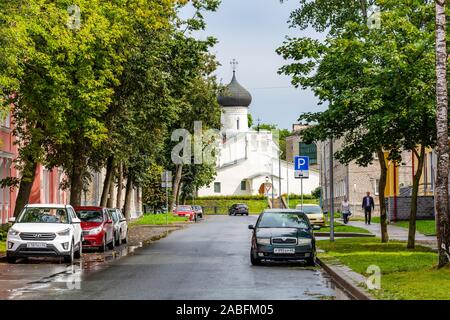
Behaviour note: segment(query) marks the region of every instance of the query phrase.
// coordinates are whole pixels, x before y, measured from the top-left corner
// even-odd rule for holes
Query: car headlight
[[[8,235],[12,236],[16,236],[20,234],[20,232],[12,228],[10,228],[8,232]]]
[[[100,233],[102,231],[102,227],[101,226],[99,227],[93,228],[89,230],[89,234],[93,235],[96,234]]]
[[[270,245],[271,241],[270,242],[270,238],[257,238],[257,244],[264,245]]]
[[[307,245],[311,244],[312,240],[313,239],[303,238],[298,238],[297,243],[299,245]]]
[[[70,228],[68,228],[64,230],[57,233],[57,235],[62,236],[69,236],[70,234]]]

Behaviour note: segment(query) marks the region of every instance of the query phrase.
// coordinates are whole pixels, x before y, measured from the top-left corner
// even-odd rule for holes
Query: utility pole
[[[329,151],[330,161],[330,169],[329,167],[330,173],[329,181],[330,187],[330,241],[334,243],[334,184],[333,179],[334,181],[333,174],[333,152],[334,154],[333,147],[333,140],[331,136],[330,141]]]
[[[278,153],[279,165],[279,207],[282,208],[282,195],[281,188],[282,190],[281,175],[281,151],[280,149]]]

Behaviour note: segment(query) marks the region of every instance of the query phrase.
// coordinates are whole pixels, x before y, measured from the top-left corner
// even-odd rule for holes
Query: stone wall
[[[386,208],[388,211],[390,218],[390,220],[394,220],[394,218],[397,220],[409,220],[410,211],[411,205],[411,196],[403,196],[401,197],[397,197],[397,212],[396,217],[394,217],[394,198],[392,197],[386,199]],[[418,198],[418,202],[417,219],[434,218],[434,198],[431,196],[422,196]]]

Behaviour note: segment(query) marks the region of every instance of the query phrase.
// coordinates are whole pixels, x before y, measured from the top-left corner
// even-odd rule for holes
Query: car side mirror
[[[249,224],[248,229],[253,230],[255,229],[254,225],[250,225]]]
[[[78,218],[73,218],[72,220],[72,224],[80,224],[81,222],[82,221]]]
[[[9,223],[14,223],[16,220],[16,218],[14,217],[10,217],[8,220]]]
[[[321,227],[317,225],[313,225],[312,228],[314,230],[320,230],[321,228]]]

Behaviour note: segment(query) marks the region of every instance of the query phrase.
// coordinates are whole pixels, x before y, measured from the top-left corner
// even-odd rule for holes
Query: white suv
[[[14,222],[8,233],[7,240],[7,261],[15,264],[16,258],[23,257],[50,256],[63,257],[66,263],[72,263],[75,258],[80,258],[82,253],[82,231],[79,218],[76,215],[73,207],[69,205],[49,204],[31,204],[25,206],[17,219],[11,218],[9,222]]]

